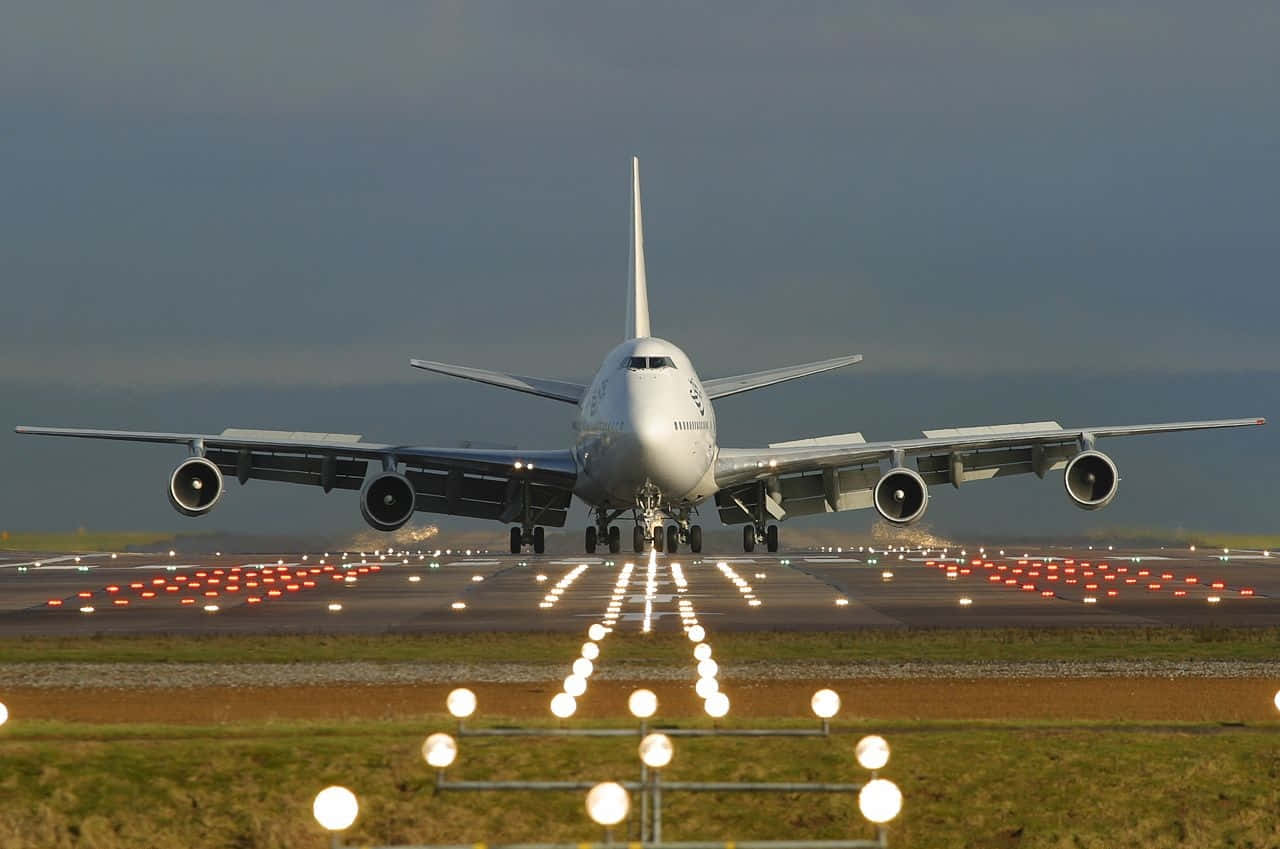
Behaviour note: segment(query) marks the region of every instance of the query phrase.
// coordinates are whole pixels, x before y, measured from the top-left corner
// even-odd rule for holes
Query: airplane
[[[412,367],[575,405],[574,442],[568,449],[538,450],[427,447],[363,442],[360,435],[235,429],[213,435],[18,426],[17,433],[185,445],[189,454],[168,477],[168,499],[179,514],[206,516],[225,492],[225,477],[277,481],[359,491],[360,512],[370,526],[385,533],[399,529],[416,511],[495,520],[510,525],[510,552],[545,552],[545,527],[563,527],[574,495],[588,506],[592,522],[585,531],[585,551],[621,552],[621,522],[633,523],[632,548],[637,552],[703,548],[699,507],[712,501],[722,523],[743,525],[743,551],[780,549],[778,522],[814,514],[871,508],[892,525],[910,525],[926,514],[930,486],[953,485],[1023,473],[1045,474],[1061,468],[1068,500],[1086,511],[1106,507],[1116,496],[1120,477],[1116,463],[1094,446],[1102,438],[1266,424],[1263,418],[1064,428],[1052,421],[923,431],[923,436],[868,443],[859,432],[790,440],[751,449],[719,446],[714,400],[853,365],[863,359],[859,354],[711,380],[701,380],[686,352],[650,331],[638,158],[632,158],[631,237],[624,341],[609,351],[589,385],[416,359]]]

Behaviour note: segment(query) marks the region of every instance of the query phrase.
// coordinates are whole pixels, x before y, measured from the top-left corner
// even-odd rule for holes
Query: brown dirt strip
[[[830,686],[842,695],[843,706],[838,719],[929,720],[1061,720],[1161,722],[1269,722],[1278,718],[1272,699],[1280,682],[1272,679],[1008,679],[789,681],[724,682],[732,704],[730,718],[754,717],[809,718],[809,697],[818,686]],[[446,693],[457,684],[250,687],[210,687],[144,690],[7,687],[2,697],[15,716],[98,723],[195,723],[281,719],[400,719],[442,714]],[[549,719],[548,702],[559,688],[551,682],[539,684],[472,684],[480,702],[476,723],[484,725],[485,715],[516,719]],[[626,717],[626,698],[639,682],[593,681],[579,704],[578,718],[594,719]],[[649,686],[659,695],[661,719],[686,719],[702,716],[701,703],[690,686],[656,681]]]

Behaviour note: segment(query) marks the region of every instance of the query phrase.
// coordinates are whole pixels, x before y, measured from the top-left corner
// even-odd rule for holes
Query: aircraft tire
[[[510,550],[512,554],[520,554],[522,545],[522,538],[521,529],[517,527],[513,527],[510,531]]]
[[[667,528],[666,533],[666,547],[668,552],[673,554],[677,552],[679,543],[679,530],[677,526],[673,525]]]
[[[585,551],[589,554],[594,554],[596,550],[598,538],[597,529],[593,526],[588,526],[585,535]]]
[[[754,551],[756,542],[755,531],[753,525],[745,525],[743,535],[743,551],[749,553]]]
[[[541,554],[545,552],[545,533],[543,527],[539,526],[534,528],[533,533],[533,545],[534,553]]]
[[[779,530],[777,525],[771,525],[767,527],[766,536],[766,540],[767,550],[771,553],[777,552],[779,548]]]
[[[615,554],[620,553],[621,547],[621,540],[620,529],[616,526],[611,526],[608,531],[608,545],[610,553]]]
[[[663,552],[664,535],[662,527],[658,526],[652,531],[652,540],[654,551]]]
[[[701,553],[702,549],[702,529],[700,525],[691,525],[689,532],[689,541],[690,551],[694,553]]]
[[[633,535],[633,547],[635,554],[643,553],[645,545],[645,537],[643,528],[638,525],[634,528]]]

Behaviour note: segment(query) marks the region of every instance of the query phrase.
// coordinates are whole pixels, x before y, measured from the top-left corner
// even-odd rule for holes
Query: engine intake
[[[415,495],[413,486],[407,478],[393,472],[385,472],[370,479],[362,489],[360,497],[361,514],[367,523],[376,530],[390,532],[402,527],[411,517],[415,508]]]
[[[203,515],[211,510],[220,497],[224,489],[222,473],[214,463],[203,457],[191,457],[178,465],[171,476],[168,488],[168,497],[171,504],[179,513],[192,517]]]
[[[881,477],[873,489],[873,501],[876,511],[886,520],[897,525],[906,525],[914,522],[923,516],[928,504],[928,490],[923,478],[916,472],[906,468],[899,467],[891,470]]]
[[[1078,454],[1067,463],[1064,475],[1065,487],[1069,496],[1076,505],[1086,510],[1095,510],[1107,506],[1114,498],[1118,488],[1119,477],[1117,467],[1107,455],[1097,451],[1089,450]]]

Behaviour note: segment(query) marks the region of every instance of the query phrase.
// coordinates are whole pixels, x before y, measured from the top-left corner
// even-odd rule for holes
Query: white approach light
[[[553,697],[550,704],[551,713],[558,718],[563,719],[571,717],[576,710],[576,702],[575,698],[567,693],[562,692]]]
[[[598,623],[593,623],[588,630],[588,636],[591,641],[598,642],[603,639],[607,632],[605,628]]]
[[[703,627],[696,624],[689,628],[687,635],[690,641],[696,643],[700,643],[704,641],[706,634]]]
[[[318,823],[325,829],[332,832],[344,830],[353,823],[358,813],[358,802],[354,794],[346,788],[339,786],[330,786],[319,792],[313,801],[313,814]]]
[[[1280,710],[1280,690],[1278,690],[1275,695],[1274,699],[1274,703],[1277,709]]]
[[[477,698],[474,692],[467,688],[458,688],[451,691],[446,698],[446,706],[449,713],[456,718],[463,719],[472,716],[477,706]]]
[[[699,678],[695,686],[695,692],[700,698],[707,699],[719,691],[719,686],[716,678],[707,677]]]
[[[434,733],[427,737],[421,747],[422,755],[427,764],[438,769],[445,769],[453,763],[457,755],[457,745],[453,737],[444,733]]]
[[[704,705],[705,712],[712,718],[722,718],[727,714],[730,706],[728,697],[723,692],[716,692],[705,700]]]
[[[814,693],[811,699],[811,707],[814,713],[821,719],[830,719],[839,711],[841,702],[839,695],[831,689],[820,689]]]
[[[572,697],[576,698],[582,696],[585,692],[587,688],[587,683],[585,678],[575,673],[566,677],[563,682],[563,689],[565,693]]]
[[[902,806],[902,794],[897,785],[887,779],[874,779],[863,786],[858,797],[859,808],[864,817],[872,823],[881,824],[888,822],[898,815]]]
[[[615,782],[605,782],[595,785],[588,793],[586,799],[586,808],[591,819],[598,824],[607,827],[616,825],[625,819],[629,810],[629,796],[625,788]]]
[[[637,689],[631,693],[628,699],[628,708],[634,717],[641,719],[647,719],[655,714],[658,704],[657,696],[649,689]]]
[[[573,673],[585,679],[590,677],[594,669],[593,662],[585,657],[580,657],[573,662],[572,667]]]
[[[650,733],[641,740],[638,749],[640,758],[644,764],[653,769],[661,769],[669,764],[673,756],[673,745],[671,740],[667,735],[660,733]]]
[[[887,764],[890,754],[889,745],[885,739],[877,735],[869,735],[859,740],[855,747],[855,756],[859,764],[864,768],[870,770],[877,770],[882,768]]]
[[[4,703],[0,703],[0,726],[2,726],[8,721],[9,714],[8,710]],[[1278,701],[1278,706],[1280,706],[1280,693],[1277,697]]]
[[[700,643],[695,646],[693,654],[694,658],[699,661],[707,660],[711,657],[712,653],[710,645],[706,643]]]
[[[586,642],[582,647],[581,652],[581,656],[586,659],[592,661],[598,658],[600,650],[598,644],[594,642]]]
[[[718,665],[715,660],[708,658],[705,660],[699,661],[697,665],[697,672],[700,678],[713,678],[717,676],[719,669]]]

